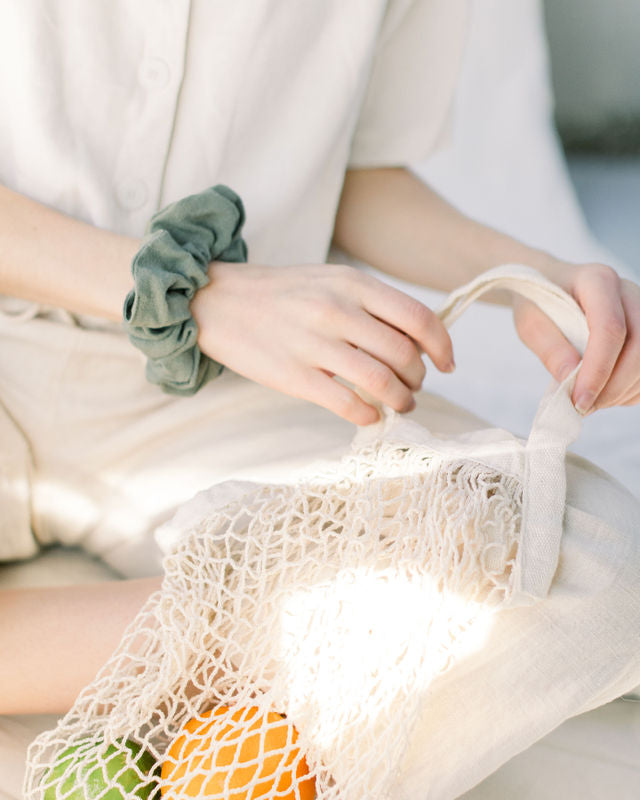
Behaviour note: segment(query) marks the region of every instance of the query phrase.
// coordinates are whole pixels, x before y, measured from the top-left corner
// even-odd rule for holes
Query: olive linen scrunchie
[[[147,356],[146,376],[150,382],[159,385],[167,394],[192,395],[208,381],[221,373],[223,366],[205,356],[197,345],[198,329],[190,311],[190,303],[197,290],[210,283],[207,273],[209,263],[214,260],[241,262],[247,261],[247,245],[240,235],[245,218],[242,200],[225,185],[219,185],[182,199],[161,210],[151,218],[143,244],[131,263],[135,288],[127,295],[124,305],[124,325],[131,342]]]

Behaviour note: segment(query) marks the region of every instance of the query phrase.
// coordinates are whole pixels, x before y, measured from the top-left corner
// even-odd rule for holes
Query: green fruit
[[[68,748],[60,754],[56,762],[47,773],[44,780],[46,788],[43,800],[127,800],[134,798],[141,800],[155,800],[157,784],[154,776],[159,776],[159,766],[151,754],[146,751],[141,752],[141,746],[134,742],[127,740],[124,744],[135,758],[135,767],[131,766],[123,771],[130,759],[126,753],[112,744],[104,751],[99,743],[88,746],[82,743]],[[108,778],[113,778],[117,775],[117,788],[106,789],[109,783],[105,779],[105,771]],[[147,777],[139,778],[138,771]],[[71,766],[73,770],[63,778]]]

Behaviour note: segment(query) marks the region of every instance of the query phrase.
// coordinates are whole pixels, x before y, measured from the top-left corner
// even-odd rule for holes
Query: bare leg
[[[64,587],[13,589],[0,592],[0,646],[3,656],[0,660],[0,714],[59,713],[67,711],[82,688],[89,683],[117,646],[124,631],[151,594],[160,587],[161,577]]]

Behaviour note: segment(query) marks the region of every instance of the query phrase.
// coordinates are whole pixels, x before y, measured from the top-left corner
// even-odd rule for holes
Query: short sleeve
[[[442,146],[449,139],[454,96],[466,41],[469,12],[469,0],[390,0],[379,33],[368,84],[354,134],[348,163],[348,167],[402,166],[422,159]]]

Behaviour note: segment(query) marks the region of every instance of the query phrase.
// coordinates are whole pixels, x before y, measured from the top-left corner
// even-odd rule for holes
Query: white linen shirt
[[[466,33],[467,0],[134,0],[0,0],[0,183],[71,215],[110,230],[140,237],[151,215],[164,205],[217,183],[227,184],[243,198],[248,216],[245,231],[251,261],[268,264],[321,263],[327,258],[345,168],[404,164],[423,158],[446,139],[453,95]]]

